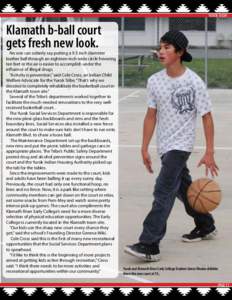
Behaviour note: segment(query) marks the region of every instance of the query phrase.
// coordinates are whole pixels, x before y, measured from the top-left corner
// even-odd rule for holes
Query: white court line
[[[119,98],[119,102],[121,102],[131,97],[133,97],[139,92],[141,91],[139,90],[135,90],[137,91],[134,91],[126,96],[125,96],[120,99]]]
[[[143,283],[153,283],[153,281],[147,280],[146,279],[135,276],[129,275],[124,275],[122,271],[121,271],[118,273],[122,275],[122,277],[123,277],[134,280],[135,281]]]
[[[127,145],[123,144],[125,145],[119,145],[120,148],[139,148],[142,146],[140,145]],[[232,150],[232,147],[214,147],[215,150]],[[195,146],[193,150],[202,150],[203,148],[203,150],[207,147],[203,146]],[[151,145],[150,148],[157,148],[157,146],[155,146]]]

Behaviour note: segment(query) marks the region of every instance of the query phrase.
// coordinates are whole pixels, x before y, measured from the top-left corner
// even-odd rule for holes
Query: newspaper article
[[[55,278],[116,277],[118,270],[117,236],[118,194],[117,176],[118,172],[118,114],[117,110],[118,84],[117,62],[118,58],[117,26],[113,23],[75,23],[71,24],[53,23],[16,23],[8,22],[3,25],[3,185],[3,274],[5,278]]]
[[[112,17],[67,18],[58,22],[48,18],[27,18],[27,21],[6,19],[2,22],[2,84],[1,123],[2,149],[1,180],[2,184],[1,215],[1,258],[2,282],[42,282],[118,284],[165,285],[185,285],[198,284],[225,286],[231,285],[231,267],[230,258],[232,247],[230,240],[231,224],[231,139],[229,139],[231,127],[232,64],[231,57],[231,18],[213,16],[192,18],[159,16],[154,17]],[[197,226],[194,217],[188,213],[186,191],[192,181],[203,178],[210,182],[214,179],[219,185],[219,189],[208,189],[205,193],[222,193],[221,204],[208,216],[211,227],[207,233]],[[211,161],[213,166],[219,166],[218,176],[206,175],[204,164],[197,168],[206,153],[207,143],[203,115],[212,111],[214,126],[214,157]],[[145,219],[149,212],[157,203],[157,184],[168,199],[172,180],[161,187],[163,181],[172,177],[182,162],[184,180],[177,189],[170,205],[161,207],[155,218]],[[147,235],[162,222],[163,226],[155,243],[139,243],[147,219]],[[151,129],[148,139],[144,135],[146,114],[149,108],[153,110],[149,120],[157,122],[153,138]],[[164,147],[173,147],[174,155],[163,162],[164,153],[159,153],[157,139],[161,138]],[[170,52],[178,62],[172,70],[184,71],[177,76],[170,76],[167,62]],[[161,181],[159,175],[163,165],[168,167]],[[181,31],[184,35],[170,35],[169,30]],[[171,47],[161,44],[161,39],[164,35]],[[201,191],[194,192],[194,201],[199,199]],[[149,147],[142,147],[144,140],[149,140]],[[180,194],[184,189],[185,203]],[[159,115],[153,114],[157,107]],[[180,61],[180,54],[186,59]]]

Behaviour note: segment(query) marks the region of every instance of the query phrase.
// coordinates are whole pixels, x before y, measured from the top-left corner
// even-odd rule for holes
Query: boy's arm
[[[198,165],[198,167],[202,165],[203,164],[205,164],[206,168],[206,176],[208,176],[208,171],[210,170],[212,176],[216,175],[217,176],[218,175],[217,172],[219,169],[215,162],[214,157],[214,125],[212,116],[211,112],[209,112],[202,117],[203,124],[205,137],[206,141],[206,149],[205,153],[203,157],[200,161]]]
[[[157,110],[153,108],[148,108],[144,121],[143,128],[143,138],[141,152],[143,160],[143,162],[147,169],[150,173],[153,173],[153,171],[151,167],[151,161],[150,156],[148,150],[149,144],[154,132],[156,124],[156,118]]]

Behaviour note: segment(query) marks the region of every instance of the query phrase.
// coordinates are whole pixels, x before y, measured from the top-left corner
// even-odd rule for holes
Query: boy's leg
[[[210,213],[204,214],[199,213],[194,210],[189,204],[187,197],[187,191],[192,182],[192,178],[191,178],[189,170],[185,164],[185,166],[182,172],[181,183],[178,191],[177,196],[184,204],[187,214],[194,218],[194,221],[197,229],[199,229],[205,233],[209,233],[215,230],[214,221],[213,217]]]
[[[161,240],[165,234],[166,230],[166,226],[167,220],[173,206],[175,198],[180,186],[181,182],[182,172],[190,153],[188,152],[176,150],[173,150],[166,153],[162,158],[162,165],[160,173],[157,179],[153,195],[154,195],[154,201],[151,210],[145,219],[143,225],[143,231],[139,239],[140,242],[146,244],[154,244],[158,245]]]

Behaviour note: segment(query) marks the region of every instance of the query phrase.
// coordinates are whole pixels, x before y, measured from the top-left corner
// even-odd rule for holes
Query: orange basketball
[[[221,198],[221,190],[218,184],[218,183],[211,179],[205,178],[201,178],[192,182],[192,183],[189,187],[187,193],[188,200],[191,207],[195,210],[200,213],[207,213],[213,210],[220,204]]]

